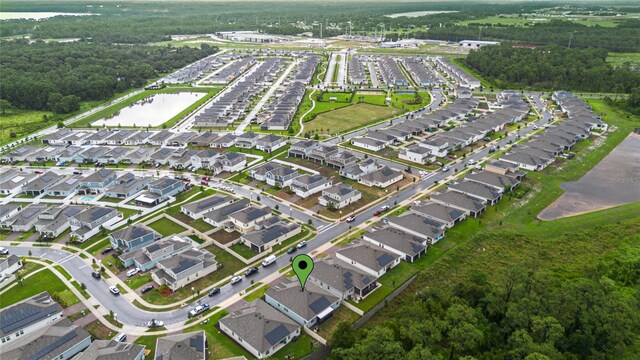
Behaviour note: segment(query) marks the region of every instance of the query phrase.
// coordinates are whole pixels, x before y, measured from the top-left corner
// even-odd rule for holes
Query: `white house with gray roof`
[[[219,263],[215,260],[215,256],[208,251],[192,248],[168,258],[161,260],[156,263],[156,269],[152,273],[152,279],[161,286],[165,285],[173,291],[175,291],[185,286],[210,274],[218,269]]]
[[[314,175],[304,174],[293,179],[291,183],[290,188],[296,195],[302,198],[306,198],[320,192],[328,187],[332,186],[332,182],[325,177],[321,175]]]
[[[358,180],[358,182],[366,186],[370,187],[374,186],[382,188],[386,188],[402,180],[404,176],[402,172],[392,169],[387,166],[383,167],[370,173],[361,176]]]
[[[501,199],[502,195],[502,191],[484,184],[472,181],[466,180],[459,183],[448,186],[450,190],[459,192],[475,198],[480,200],[486,204],[490,205],[494,205]]]
[[[236,230],[242,234],[245,234],[251,231],[255,230],[256,224],[272,216],[272,212],[271,208],[266,206],[262,207],[251,205],[238,211],[231,213],[228,217],[230,222]]]
[[[408,262],[413,262],[425,254],[427,250],[426,239],[415,235],[410,234],[394,228],[386,228],[375,231],[368,231],[363,234],[363,239],[374,245],[386,250],[394,253],[402,257],[402,259]]]
[[[314,268],[309,277],[309,282],[314,283],[323,289],[343,299],[347,299],[352,298],[359,299],[363,298],[378,287],[377,277],[363,271],[334,258],[325,258],[314,263]]]
[[[175,359],[184,360],[206,360],[206,354],[207,342],[204,330],[161,337],[157,338],[155,351],[154,360],[171,360]]]
[[[401,216],[393,217],[389,217],[389,226],[415,236],[426,239],[430,245],[435,243],[444,237],[445,228],[445,224],[435,220],[431,219],[412,213],[406,213]]]
[[[69,221],[71,229],[71,236],[75,237],[76,241],[83,242],[99,232],[100,228],[115,223],[123,218],[123,214],[115,209],[112,208],[96,206],[97,207],[91,207],[69,218]]]
[[[63,313],[63,309],[57,302],[53,301],[49,293],[45,291],[15,304],[4,308],[0,310],[0,348],[4,347],[21,336],[30,334],[51,324],[62,317]]]
[[[210,211],[215,210],[232,203],[235,200],[232,196],[214,195],[213,196],[197,201],[186,204],[181,206],[181,212],[195,220],[200,219],[204,213]]]
[[[401,259],[401,255],[378,246],[374,246],[368,242],[354,240],[353,242],[336,251],[335,256],[338,259],[366,273],[378,278],[385,274],[386,272],[399,264]]]
[[[141,223],[137,223],[116,231],[109,234],[110,243],[113,249],[119,249],[126,253],[130,251],[135,250],[159,240],[162,236],[148,226]]]
[[[339,183],[323,190],[322,189],[322,194],[319,198],[319,204],[326,207],[331,205],[336,209],[340,209],[345,207],[361,199],[362,195],[359,191],[354,189],[350,186],[340,183]]]
[[[120,342],[113,340],[95,340],[76,360],[144,360],[145,356],[145,345],[133,344],[132,343]]]
[[[256,224],[256,230],[242,235],[240,242],[248,247],[253,251],[260,253],[265,251],[277,244],[281,243],[294,236],[300,233],[302,229],[298,224],[290,222],[288,223],[281,221],[278,217],[273,217]]]
[[[265,302],[277,309],[300,325],[310,328],[321,323],[332,315],[333,311],[339,307],[342,299],[321,288],[314,283],[310,282],[306,284],[304,291],[300,291],[300,287],[299,282],[288,277],[280,283],[268,289],[265,293]]]
[[[252,302],[220,319],[219,324],[220,330],[238,343],[251,354],[259,359],[265,358],[273,354],[300,335],[301,330],[301,326],[262,300],[258,299]]]
[[[3,284],[3,282],[7,281],[7,283],[12,280],[12,275],[23,267],[23,263],[21,258],[13,254],[8,256],[0,259],[0,289],[7,284]]]
[[[33,228],[38,219],[39,214],[47,209],[48,206],[44,205],[36,204],[29,205],[19,212],[6,220],[2,222],[2,227],[9,230],[16,232],[26,232]]]
[[[431,195],[430,200],[437,203],[464,211],[466,215],[476,217],[482,213],[485,210],[486,206],[481,200],[456,191],[447,191],[440,194]]]
[[[465,211],[455,208],[438,203],[432,202],[411,206],[410,211],[421,216],[443,223],[446,228],[451,228],[457,223],[466,219],[466,215]]]

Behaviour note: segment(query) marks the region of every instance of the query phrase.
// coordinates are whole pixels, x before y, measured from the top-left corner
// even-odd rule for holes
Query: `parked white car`
[[[137,268],[134,268],[127,271],[126,275],[129,277],[133,276],[139,272],[141,270]]]

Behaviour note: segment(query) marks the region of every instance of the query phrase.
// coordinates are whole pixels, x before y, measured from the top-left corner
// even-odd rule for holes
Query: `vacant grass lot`
[[[43,120],[43,116],[52,117],[53,113],[45,111],[25,110],[16,110],[14,114],[9,114],[0,116],[0,124],[2,124],[0,131],[0,145],[3,145],[20,138],[45,127],[55,125],[55,122]],[[15,134],[15,139],[10,136],[13,133]]]
[[[178,234],[187,230],[183,227],[167,218],[163,218],[149,224],[148,226],[156,231],[165,237],[174,234]]]
[[[623,53],[609,52],[606,61],[612,65],[626,65],[627,63],[632,66],[640,66],[640,53]]]
[[[402,113],[402,110],[391,107],[378,106],[364,103],[359,103],[343,108],[320,114],[313,120],[305,124],[305,131],[314,131],[332,134],[367,125]]]
[[[66,308],[79,302],[79,300],[53,272],[49,270],[42,270],[30,277],[23,279],[22,283],[17,285],[5,292],[0,297],[0,308],[4,308],[25,299],[38,294],[44,291],[48,291],[52,295],[56,292],[61,300],[61,305]]]

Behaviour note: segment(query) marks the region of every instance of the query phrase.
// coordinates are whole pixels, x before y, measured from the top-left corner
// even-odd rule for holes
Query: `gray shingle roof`
[[[155,360],[204,360],[206,356],[205,346],[206,342],[205,330],[188,333],[162,337],[156,340]]]
[[[62,311],[62,307],[51,299],[49,293],[45,291],[21,302],[3,309],[0,313],[0,337],[24,328],[32,324],[40,321],[54,314]]]
[[[362,241],[354,241],[352,244],[339,249],[336,253],[377,272],[385,268],[390,265],[400,257],[400,256],[396,254],[378,247],[372,246],[370,243]]]
[[[290,279],[287,279],[277,285],[268,289],[265,294],[278,302],[291,311],[303,318],[307,321],[311,320],[320,313],[338,300],[338,298],[332,295],[313,283],[310,282],[305,285],[304,291],[302,291],[298,282]]]

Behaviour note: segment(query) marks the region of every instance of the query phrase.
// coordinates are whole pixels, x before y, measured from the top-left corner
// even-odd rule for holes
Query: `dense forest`
[[[545,46],[534,49],[526,48],[516,48],[506,45],[484,47],[477,51],[472,51],[464,61],[468,65],[499,87],[506,88],[516,88],[529,87],[535,89],[563,89],[579,91],[628,93],[640,85],[640,72],[635,72],[622,67],[614,69],[606,63],[607,51],[603,49],[593,48],[580,49],[557,46]]]
[[[152,79],[193,62],[216,52],[218,48],[204,45],[200,48],[175,48],[147,46],[113,45],[94,43],[74,43],[38,42],[30,44],[25,41],[2,42],[0,56],[2,75],[0,79],[0,98],[9,102],[4,105],[21,109],[48,110],[58,113],[68,113],[79,109],[79,103],[83,100],[105,100],[122,91],[142,86]]]
[[[614,27],[588,26],[569,21],[557,20],[539,23],[528,27],[516,26],[471,24],[467,26],[451,25],[436,28],[432,28],[427,31],[409,34],[410,37],[436,39],[451,41],[460,41],[466,39],[478,39],[479,34],[482,40],[496,40],[504,42],[543,45],[550,44],[583,48],[598,47],[617,52],[640,52],[640,20],[629,19]],[[399,37],[398,34],[389,34],[390,37]]]
[[[477,24],[466,26],[454,25],[459,21],[480,19],[501,14],[533,13],[537,10],[553,6],[548,3],[491,4],[468,2],[461,4],[454,2],[404,3],[382,2],[341,2],[338,7],[333,3],[309,1],[303,2],[229,2],[222,6],[217,2],[133,2],[124,4],[112,2],[93,3],[90,8],[85,4],[67,2],[51,3],[3,1],[2,11],[61,11],[100,14],[95,16],[59,16],[44,21],[22,20],[3,21],[0,30],[0,36],[12,36],[30,34],[32,38],[78,38],[117,43],[143,43],[167,40],[171,34],[201,34],[232,30],[257,30],[273,34],[296,35],[308,30],[318,34],[322,22],[324,37],[346,34],[349,21],[353,35],[382,30],[381,24],[385,24],[388,39],[411,37],[459,41],[465,39],[477,39],[482,25],[482,38],[521,43],[568,45],[570,37],[573,47],[602,47],[611,51],[630,52],[640,50],[640,20],[628,20],[613,28],[590,27],[567,21],[554,21],[529,27]],[[424,10],[433,11],[455,11],[415,17],[399,17],[391,18],[384,15],[389,14]],[[637,8],[628,7],[625,11],[634,12]],[[400,34],[392,29],[403,29]],[[597,10],[595,6],[587,9]]]
[[[333,334],[332,360],[449,359],[524,359],[528,360],[561,359],[630,359],[634,342],[640,334],[640,276],[640,258],[637,247],[626,246],[615,251],[610,258],[589,264],[576,274],[570,269],[578,264],[552,263],[551,255],[540,249],[540,260],[528,259],[529,264],[500,267],[499,263],[505,261],[498,255],[492,259],[494,269],[488,273],[478,270],[465,270],[467,275],[458,282],[445,283],[461,275],[461,269],[473,265],[460,265],[453,269],[435,265],[431,274],[422,274],[406,292],[415,294],[400,300],[401,304],[390,304],[391,309],[381,316],[379,323],[359,333],[345,323]],[[511,246],[524,242],[537,242],[543,240],[502,233],[483,233],[476,235],[476,244],[482,248],[491,244],[486,239],[493,237]],[[616,225],[598,228],[597,235],[614,237],[618,239],[636,237],[640,224],[636,221],[627,227]],[[594,231],[569,234],[563,241],[569,252],[572,243],[594,241]],[[479,257],[473,246],[464,256]],[[433,275],[437,270],[447,274]],[[457,262],[464,262],[466,258],[458,258]]]

